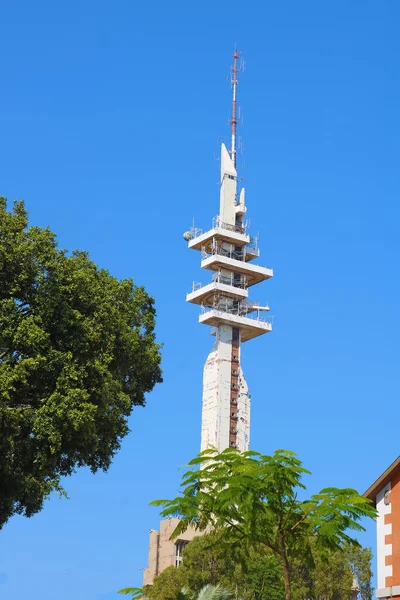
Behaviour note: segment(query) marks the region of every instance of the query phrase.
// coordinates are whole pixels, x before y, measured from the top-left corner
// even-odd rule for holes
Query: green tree
[[[119,281],[93,263],[85,252],[76,251],[69,255],[57,247],[55,235],[47,228],[29,227],[27,213],[22,202],[15,202],[12,211],[8,213],[6,199],[0,198],[0,523],[0,527],[15,513],[30,516],[42,509],[43,500],[54,490],[62,491],[60,477],[72,474],[77,467],[87,465],[94,472],[107,469],[123,438],[128,432],[127,418],[135,405],[145,405],[145,394],[161,381],[160,348],[154,336],[155,316],[154,303],[143,287],[136,287],[131,280]]]
[[[159,576],[155,577],[152,585],[141,588],[136,588],[134,587],[121,589],[118,593],[132,596],[132,600],[138,600],[145,597],[153,600],[168,600],[179,597],[181,591],[187,589],[187,580],[185,571],[183,569],[170,566],[163,571]],[[181,598],[181,600],[186,600],[185,598]]]
[[[184,588],[181,592],[185,595],[187,600],[230,600],[233,596],[232,591],[224,587],[219,584],[215,585],[208,584],[202,588],[198,594],[191,594],[188,590]]]
[[[307,564],[298,557],[291,561],[292,593],[294,600],[304,600],[304,598],[311,600],[318,600],[322,598],[325,600],[350,600],[352,591],[353,581],[353,574],[349,563],[347,559],[347,553],[344,546],[343,551],[323,549],[316,547],[311,540],[313,559],[313,564]]]
[[[372,600],[374,590],[371,582],[373,573],[372,572],[371,566],[373,555],[370,548],[364,548],[353,546],[347,548],[347,561],[356,580],[359,587],[361,600]]]
[[[222,532],[225,544],[240,544],[254,549],[267,548],[276,556],[282,567],[286,600],[292,600],[290,561],[299,556],[307,564],[312,564],[313,558],[310,540],[314,541],[317,548],[328,550],[342,550],[346,544],[359,544],[347,531],[364,531],[360,521],[362,517],[375,517],[375,510],[370,502],[351,489],[326,488],[306,500],[299,500],[298,492],[306,489],[301,479],[308,472],[294,453],[282,450],[276,451],[272,457],[252,451],[241,453],[235,449],[229,448],[220,453],[215,450],[206,450],[188,464],[192,467],[184,474],[182,482],[183,494],[174,499],[153,501],[153,505],[164,507],[161,516],[178,516],[181,520],[173,534],[174,538],[191,525],[202,531],[209,529]]]
[[[245,551],[238,545],[222,543],[221,534],[211,533],[206,535],[197,537],[186,546],[183,552],[183,561],[178,568],[170,566],[155,577],[152,585],[141,588],[126,588],[123,592],[131,594],[134,598],[144,596],[151,600],[168,600],[175,597],[181,589],[186,589],[191,596],[196,597],[206,585],[220,585],[224,588],[233,590],[235,597],[244,600],[281,600],[284,593],[283,582],[279,566],[274,556]]]
[[[225,543],[223,532],[198,536],[186,546],[183,555],[183,562],[180,568],[184,577],[184,584],[194,593],[201,589],[204,585],[220,583],[224,587],[233,589],[236,597],[242,600],[281,600],[284,594],[283,580],[280,566],[274,555],[269,551],[256,551],[252,548],[243,548],[241,544]],[[152,600],[165,600],[153,595]]]
[[[184,548],[183,555],[183,562],[179,568],[185,577],[185,584],[192,593],[196,593],[203,587],[208,584],[216,585],[220,584],[224,587],[229,587],[236,590],[238,585],[243,581],[243,571],[248,563],[248,558],[239,546],[231,544],[227,545],[221,542],[223,537],[218,533],[211,533],[206,535],[196,537]],[[154,600],[162,600],[155,597]]]
[[[225,588],[233,590],[235,598],[242,600],[281,600],[286,596],[281,566],[276,556],[268,548],[252,549],[244,549],[239,545],[225,544],[219,533],[211,533],[197,537],[186,546],[183,555],[183,561],[179,568],[169,567],[154,579],[153,585],[135,591],[150,600],[168,600],[176,597],[182,588],[187,588],[192,596],[196,596],[206,584],[219,584]],[[353,577],[356,576],[360,594],[360,600],[372,600],[371,577],[371,550],[357,546],[345,546],[343,551],[320,549],[311,541],[314,564],[305,564],[300,555],[290,561],[293,600],[349,600],[353,595]],[[136,588],[130,588],[131,596]]]
[[[182,589],[187,587],[187,575],[185,570],[174,566],[170,566],[163,571],[159,576],[155,577],[152,585],[142,589],[147,599],[148,598],[151,600],[167,600],[170,598],[176,598],[179,593]],[[198,587],[200,591],[202,586]]]
[[[183,569],[172,566],[164,570],[159,576],[155,578],[152,586],[147,586],[145,592],[146,598],[152,599],[163,599],[176,598],[179,593],[182,589],[187,587],[187,579],[185,571]]]
[[[215,585],[208,584],[202,587],[199,592],[194,594],[186,587],[178,589],[172,588],[163,591],[166,600],[230,600],[233,596],[233,592],[225,588],[219,584]],[[140,598],[149,597],[153,586],[146,588],[126,588],[119,590],[119,594],[130,595],[133,600],[139,600]],[[163,572],[164,574],[167,570],[172,573],[171,569],[175,569],[175,571],[180,571],[174,567],[170,567]]]
[[[241,545],[227,546],[218,534],[212,533],[194,539],[184,550],[183,562],[180,568],[182,585],[186,585],[192,592],[197,592],[204,584],[219,582],[225,587],[230,587],[235,590],[235,596],[243,600],[281,600],[284,596],[284,583],[280,564],[275,554],[267,548],[251,549],[243,549]],[[372,579],[371,565],[372,555],[371,550],[360,546],[344,545],[343,550],[329,550],[318,548],[311,539],[310,546],[312,550],[313,561],[306,563],[300,554],[290,561],[292,584],[292,595],[295,600],[331,599],[340,600],[350,600],[355,576],[359,587],[361,600],[372,600],[371,577]],[[155,592],[151,600],[165,600]],[[155,577],[154,586],[159,583]]]

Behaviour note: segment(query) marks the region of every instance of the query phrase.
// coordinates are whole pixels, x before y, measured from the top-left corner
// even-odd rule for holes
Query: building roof
[[[400,455],[376,480],[364,493],[363,496],[370,499],[375,502],[376,496],[379,491],[390,481],[393,475],[396,471],[400,470]]]

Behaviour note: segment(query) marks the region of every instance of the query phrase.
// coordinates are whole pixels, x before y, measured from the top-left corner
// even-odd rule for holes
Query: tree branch
[[[290,528],[290,531],[292,531],[298,527],[306,518],[307,516],[307,514],[304,514],[302,518]]]

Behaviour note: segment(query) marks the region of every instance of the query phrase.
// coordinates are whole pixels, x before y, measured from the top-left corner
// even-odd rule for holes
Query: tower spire
[[[257,240],[250,237],[244,217],[247,210],[245,203],[245,191],[242,187],[238,198],[238,182],[236,166],[237,90],[239,72],[243,70],[240,54],[235,48],[233,55],[233,64],[231,69],[232,99],[231,132],[231,145],[229,151],[223,143],[221,149],[220,210],[209,231],[192,229],[184,234],[184,239],[188,241],[188,247],[201,252],[201,267],[213,273],[210,282],[204,285],[194,283],[191,293],[187,294],[187,301],[201,306],[199,322],[211,326],[215,341],[205,363],[203,376],[201,451],[212,446],[221,451],[228,447],[235,447],[242,451],[249,450],[250,426],[250,395],[241,364],[241,344],[272,330],[272,323],[264,318],[264,312],[269,310],[268,305],[262,306],[249,300],[249,291],[251,287],[274,276],[272,270],[252,263],[259,255]]]
[[[233,55],[233,64],[231,68],[232,99],[231,127],[231,146],[230,153],[233,164],[236,170],[236,155],[237,153],[236,146],[237,114],[237,90],[238,80],[237,75],[240,69],[238,66],[238,61],[240,57],[239,53],[235,48]]]

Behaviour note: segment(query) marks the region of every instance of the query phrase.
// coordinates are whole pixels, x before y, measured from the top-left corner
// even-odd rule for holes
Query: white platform
[[[186,295],[186,301],[197,304],[202,304],[206,306],[212,306],[215,293],[220,293],[227,297],[238,300],[242,300],[248,298],[248,291],[245,289],[228,285],[218,282],[213,282],[204,286]]]
[[[266,280],[273,276],[273,270],[268,268],[223,256],[218,254],[215,254],[201,261],[201,267],[207,269],[213,270],[226,269],[246,275],[247,279],[247,285],[251,286]]]
[[[222,240],[225,242],[233,244],[241,247],[250,243],[250,236],[248,235],[220,227],[216,227],[196,237],[188,242],[188,247],[192,249],[200,250],[204,247],[207,247],[211,245],[213,238]]]
[[[199,317],[199,322],[206,325],[217,326],[221,324],[225,324],[235,327],[240,327],[241,333],[241,341],[244,342],[269,332],[272,330],[272,324],[269,322],[228,313],[214,309],[202,313]]]

